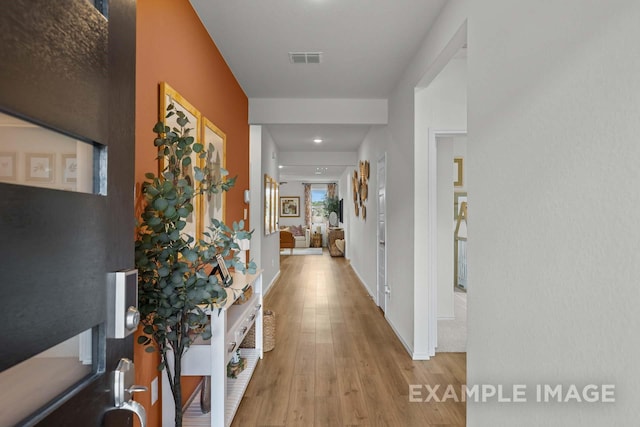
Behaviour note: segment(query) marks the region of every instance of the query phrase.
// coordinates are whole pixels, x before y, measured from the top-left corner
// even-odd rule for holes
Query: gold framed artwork
[[[280,217],[300,217],[300,197],[296,196],[284,196],[279,198],[280,208]]]
[[[196,142],[202,141],[201,136],[201,113],[181,95],[166,82],[160,82],[159,116],[159,120],[172,130],[180,127],[177,122],[178,117],[174,114],[167,117],[167,107],[172,104],[174,105],[174,111],[179,110],[184,113],[189,122],[185,128],[189,136],[193,136]],[[186,218],[186,225],[183,231],[196,239],[200,238],[204,230],[204,224],[202,219],[203,211],[201,204],[201,196],[197,196],[192,202],[193,208],[191,215]],[[191,156],[191,164],[187,166],[184,173],[191,186],[195,187],[194,172],[194,167],[201,164],[198,154],[192,151]],[[159,176],[164,171],[166,163],[166,157],[172,155],[166,152],[164,153],[159,153]]]
[[[271,213],[272,207],[271,184],[271,179],[269,175],[265,174],[264,187],[264,201],[265,199],[264,208],[264,225],[265,235],[268,235],[272,233],[271,226]]]
[[[279,192],[279,186],[276,180],[267,174],[265,174],[264,181],[264,223],[265,235],[271,234],[277,231],[278,218],[277,205],[277,199]]]
[[[205,175],[210,174],[215,182],[221,182],[225,180],[227,175],[226,164],[226,134],[205,117],[202,117],[202,131],[203,145],[207,151],[207,157],[199,159],[199,166]],[[213,218],[224,222],[225,218],[226,191],[214,194],[208,194],[201,196],[200,208],[202,212],[203,223],[202,232],[206,231],[211,224]]]
[[[454,220],[457,220],[459,215],[462,202],[467,202],[467,192],[455,192],[454,195]]]
[[[464,184],[464,175],[463,162],[463,158],[454,158],[454,187],[462,187]]]
[[[273,208],[272,225],[272,229],[274,232],[278,230],[279,216],[278,206],[279,194],[279,185],[274,179],[273,197],[272,204]]]

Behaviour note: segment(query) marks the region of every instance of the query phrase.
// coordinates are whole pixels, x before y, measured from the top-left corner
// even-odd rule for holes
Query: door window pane
[[[15,425],[37,411],[51,404],[60,395],[68,390],[95,371],[94,352],[97,348],[92,339],[93,331],[90,329],[0,373],[0,426],[10,426]]]
[[[85,142],[3,113],[0,114],[0,182],[69,191],[98,194],[106,194],[106,166],[106,148],[98,145]]]

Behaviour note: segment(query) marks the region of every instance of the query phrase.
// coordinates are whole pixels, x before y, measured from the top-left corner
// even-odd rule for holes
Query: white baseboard
[[[391,320],[385,314],[385,318],[387,322],[390,326],[399,340],[410,356],[414,357],[413,347],[409,345],[403,338],[399,333],[397,329]],[[414,359],[417,360],[419,359]]]
[[[278,271],[274,277],[263,292],[263,298],[270,292],[273,286],[280,276],[281,272],[279,269]]]
[[[412,360],[431,360],[429,359],[433,356],[426,353],[413,353],[412,356]]]
[[[410,356],[415,360],[430,360],[428,355],[417,354],[413,352],[413,348],[407,343],[399,333],[397,329],[393,323],[385,313],[385,319],[390,326],[397,337]],[[376,297],[366,285],[365,282],[360,275],[356,268],[351,264],[352,269],[358,278],[362,286],[366,289],[368,293],[375,303],[376,301]]]
[[[375,303],[376,301],[376,297],[368,287],[366,283],[357,270],[353,265],[354,264],[350,264],[352,269],[358,278],[361,284],[369,294]]]

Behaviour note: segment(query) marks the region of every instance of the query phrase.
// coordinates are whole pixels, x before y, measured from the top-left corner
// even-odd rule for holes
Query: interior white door
[[[380,308],[385,311],[387,297],[389,293],[389,289],[387,285],[386,276],[387,259],[386,254],[386,197],[385,193],[386,189],[386,153],[378,160],[377,169],[378,195],[378,214],[377,218],[378,228],[377,234],[378,240],[377,271],[378,269],[377,280],[377,303]]]

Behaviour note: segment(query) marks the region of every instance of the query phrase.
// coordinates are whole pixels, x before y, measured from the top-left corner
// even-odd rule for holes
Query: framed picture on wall
[[[455,192],[454,195],[454,220],[458,221],[457,220],[459,216],[462,202],[467,202],[467,192]]]
[[[279,198],[280,213],[280,217],[300,217],[300,197],[294,196],[284,196]]]
[[[272,205],[272,228],[273,232],[278,231],[279,221],[278,209],[279,191],[279,185],[277,181],[273,180],[273,185],[272,190],[273,194]]]
[[[0,152],[0,180],[9,181],[16,181],[16,152]]]
[[[207,151],[207,157],[203,159],[198,159],[202,162],[200,166],[204,174],[210,176],[215,183],[222,182],[226,179],[227,172],[226,167],[226,134],[205,117],[202,117],[202,129],[203,145]],[[206,194],[202,196],[202,202],[200,205],[202,211],[203,225],[203,231],[206,231],[211,224],[212,218],[224,222],[225,218],[225,212],[226,192],[223,191],[215,194]]]
[[[454,158],[454,187],[462,187],[464,184],[463,158]]]
[[[76,154],[61,154],[62,166],[62,180],[64,184],[76,183],[77,179],[77,172],[78,164]]]
[[[271,177],[267,174],[265,174],[264,179],[264,231],[265,235],[269,235],[273,232],[272,227],[272,219],[273,204],[272,185],[272,181]]]
[[[54,154],[52,153],[27,153],[25,159],[26,181],[43,182],[48,182],[53,183],[55,178],[54,171],[55,173]]]
[[[159,121],[163,122],[165,126],[172,129],[181,127],[177,122],[178,116],[167,111],[168,105],[174,105],[173,111],[179,110],[183,112],[189,121],[185,127],[188,135],[194,137],[196,143],[201,141],[201,113],[190,103],[166,82],[160,82],[160,89],[159,112]],[[204,230],[204,224],[202,220],[203,211],[201,207],[202,201],[202,196],[196,196],[192,202],[193,210],[190,215],[186,218],[186,225],[183,231],[197,240],[201,237]],[[195,188],[194,167],[201,164],[197,153],[191,152],[191,162],[184,171],[187,180],[191,186]],[[163,156],[159,156],[159,176],[163,172],[166,166],[166,158]]]

